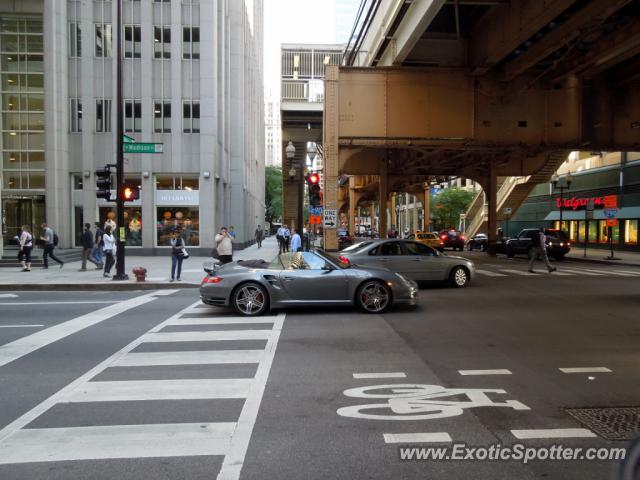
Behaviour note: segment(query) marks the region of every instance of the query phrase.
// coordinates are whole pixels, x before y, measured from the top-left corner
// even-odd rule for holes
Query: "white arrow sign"
[[[325,209],[324,212],[324,227],[335,228],[337,224],[337,211],[334,209]]]

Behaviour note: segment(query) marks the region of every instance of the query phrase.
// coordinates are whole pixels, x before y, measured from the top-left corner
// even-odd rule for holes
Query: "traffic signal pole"
[[[123,111],[122,74],[122,0],[117,0],[116,31],[116,44],[115,53],[117,74],[116,81],[116,112],[117,118],[116,127],[116,195],[117,225],[115,234],[117,242],[116,261],[116,275],[113,276],[113,280],[128,280],[128,276],[125,269],[125,237],[124,214],[124,202],[121,194],[124,183],[124,161],[123,157],[124,151],[123,143],[124,138]]]

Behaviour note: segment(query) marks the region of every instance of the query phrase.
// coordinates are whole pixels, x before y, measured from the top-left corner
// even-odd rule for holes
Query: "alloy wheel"
[[[467,284],[468,280],[468,275],[465,269],[461,267],[459,267],[454,270],[452,277],[454,283],[456,287],[463,287]]]
[[[266,300],[265,295],[262,289],[256,285],[245,285],[240,288],[235,295],[235,305],[238,311],[244,315],[250,316],[259,314],[264,308]]]
[[[369,313],[376,313],[384,311],[388,307],[390,300],[390,295],[388,289],[383,285],[378,282],[370,282],[361,287],[359,297],[362,308]]]

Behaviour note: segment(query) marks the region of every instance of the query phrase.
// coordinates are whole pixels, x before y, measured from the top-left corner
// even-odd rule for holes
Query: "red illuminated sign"
[[[562,204],[560,198],[556,198],[556,207],[559,208],[576,210],[585,208],[590,200],[593,200],[595,208],[609,208],[617,205],[617,195],[608,195],[610,196],[590,197],[571,197],[562,199]]]

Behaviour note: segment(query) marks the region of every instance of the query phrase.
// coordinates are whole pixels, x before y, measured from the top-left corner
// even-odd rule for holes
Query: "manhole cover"
[[[640,431],[640,407],[613,407],[609,408],[576,408],[566,409],[566,412],[587,427],[602,437],[608,440],[632,440]]]

